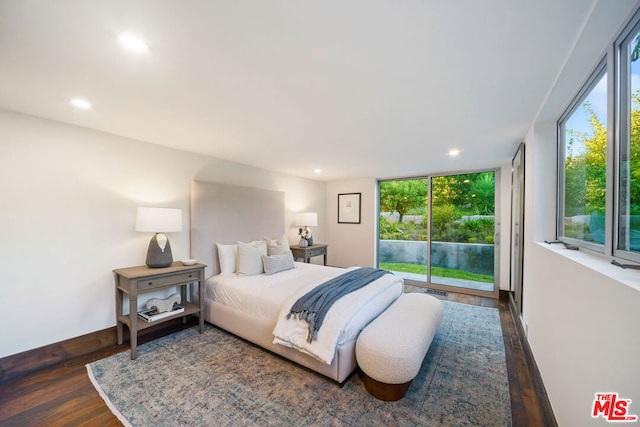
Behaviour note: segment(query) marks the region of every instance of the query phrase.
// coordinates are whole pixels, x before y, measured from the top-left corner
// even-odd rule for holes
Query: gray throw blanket
[[[296,318],[306,321],[309,325],[308,343],[316,340],[318,331],[322,325],[328,311],[335,302],[342,297],[363,287],[386,274],[392,274],[384,270],[368,267],[363,267],[349,271],[326,282],[318,286],[297,300],[292,307],[287,317],[288,320],[292,315]]]

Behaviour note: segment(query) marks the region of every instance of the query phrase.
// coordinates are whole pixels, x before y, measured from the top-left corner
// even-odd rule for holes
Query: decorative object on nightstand
[[[171,247],[168,238],[164,233],[171,232],[178,232],[182,231],[182,210],[173,208],[139,207],[137,211],[136,226],[136,231],[141,232],[150,232],[155,233],[149,244],[146,261],[146,265],[151,268],[161,268],[170,266],[173,261]]]
[[[174,305],[170,311],[160,312],[155,308],[148,309],[138,312],[139,317],[147,322],[153,322],[184,312],[184,307],[178,305]]]
[[[308,212],[304,213],[296,213],[296,225],[300,226],[298,235],[299,234],[301,238],[300,247],[313,246],[313,236],[311,231],[309,227],[313,226],[317,226],[318,221],[317,212]],[[306,245],[302,242],[303,238],[306,242]]]
[[[147,301],[146,306],[147,309],[156,308],[158,312],[162,313],[163,312],[167,312],[173,309],[174,304],[180,304],[181,300],[181,297],[179,293],[175,293],[166,298],[167,299],[152,298]]]

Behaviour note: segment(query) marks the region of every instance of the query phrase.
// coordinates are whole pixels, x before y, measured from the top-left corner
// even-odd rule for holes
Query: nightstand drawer
[[[193,271],[191,272],[183,273],[167,276],[144,279],[138,281],[138,291],[144,291],[157,288],[191,282],[198,281],[199,279],[199,275],[197,271]]]
[[[324,265],[326,265],[327,255],[327,245],[323,244],[318,244],[311,246],[301,247],[297,245],[293,245],[290,247],[294,258],[300,258],[304,260],[304,262],[309,263],[311,258],[322,255],[324,256]]]
[[[308,257],[312,257],[325,254],[326,252],[326,248],[324,247],[320,247],[322,248],[315,248],[307,250],[307,255]]]

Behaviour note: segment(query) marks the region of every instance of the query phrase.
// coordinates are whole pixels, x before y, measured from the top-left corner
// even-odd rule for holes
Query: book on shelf
[[[151,322],[167,317],[183,312],[184,312],[184,307],[180,306],[181,305],[174,304],[172,310],[165,312],[159,312],[155,307],[138,312],[138,316],[148,322]]]

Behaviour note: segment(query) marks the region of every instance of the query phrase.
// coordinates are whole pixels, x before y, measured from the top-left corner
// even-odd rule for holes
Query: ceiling
[[[7,109],[297,176],[327,181],[363,177],[388,178],[487,168],[509,163],[516,149],[543,106],[594,5],[594,1],[425,0],[271,1],[247,0],[204,1],[140,0],[0,0],[0,108]],[[124,49],[117,40],[121,31],[137,35],[149,45],[149,51],[137,54]],[[78,96],[93,104],[90,110],[77,110],[68,102]],[[461,150],[456,158],[446,154],[453,148]]]

